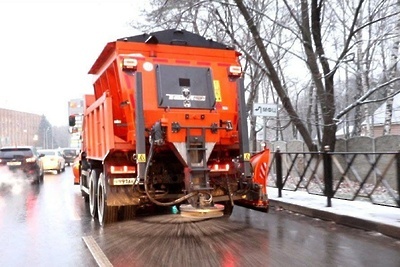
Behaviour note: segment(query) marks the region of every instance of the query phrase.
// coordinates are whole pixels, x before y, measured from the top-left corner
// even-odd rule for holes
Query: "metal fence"
[[[282,197],[282,190],[288,190],[295,191],[297,190],[306,191],[310,194],[322,195],[327,197],[328,207],[331,207],[331,198],[337,198],[352,201],[356,200],[365,201],[369,201],[375,204],[396,207],[400,207],[400,152],[332,152],[327,148],[321,152],[281,152],[278,147],[273,155],[269,165],[268,176],[268,186],[277,187],[279,196]]]

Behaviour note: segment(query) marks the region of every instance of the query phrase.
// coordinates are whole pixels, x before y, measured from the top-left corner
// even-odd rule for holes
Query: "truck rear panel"
[[[268,207],[264,178],[254,183],[250,168],[250,154],[248,150],[247,117],[242,76],[238,53],[232,48],[186,31],[168,30],[125,38],[107,44],[89,72],[94,78],[94,94],[86,97],[86,107],[83,125],[83,139],[81,159],[81,189],[89,196],[92,215],[101,214],[100,223],[113,206],[142,206],[150,203],[161,206],[181,205],[181,212],[218,214],[223,208],[228,215],[235,201],[244,200]]]

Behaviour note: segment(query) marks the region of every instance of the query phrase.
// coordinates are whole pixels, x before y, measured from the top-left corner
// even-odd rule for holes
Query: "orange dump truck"
[[[231,214],[234,204],[240,202],[268,209],[268,200],[266,190],[266,177],[253,175],[250,160],[247,125],[247,116],[241,67],[238,58],[240,54],[232,48],[189,32],[179,30],[166,30],[124,38],[107,44],[89,71],[94,77],[94,94],[85,96],[85,108],[82,129],[82,146],[79,167],[75,172],[84,198],[89,202],[91,215],[97,219],[101,225],[114,221],[121,217],[133,217],[139,209],[161,206],[175,206],[182,216],[213,217]],[[70,126],[74,126],[75,120],[73,114],[70,118]]]

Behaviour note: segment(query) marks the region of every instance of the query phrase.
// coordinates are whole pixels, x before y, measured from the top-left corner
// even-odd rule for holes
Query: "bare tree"
[[[252,105],[257,101],[273,101],[281,104],[292,124],[292,136],[297,137],[297,131],[310,150],[316,149],[314,143],[317,139],[320,146],[328,146],[333,150],[335,146],[337,125],[342,118],[346,118],[345,125],[353,125],[360,129],[362,120],[368,118],[373,111],[368,105],[385,98],[380,97],[390,84],[397,80],[394,72],[389,80],[381,80],[381,85],[375,77],[384,71],[380,60],[375,52],[378,47],[385,53],[385,49],[380,47],[393,37],[385,32],[398,11],[392,8],[393,3],[400,0],[340,0],[336,1],[316,0],[299,0],[300,5],[291,1],[267,0],[254,1],[246,0],[207,0],[202,1],[186,0],[152,0],[153,9],[148,13],[151,24],[136,26],[144,29],[183,28],[228,44],[234,45],[243,55],[243,66],[246,74],[249,118],[252,126],[253,146],[257,130],[258,120],[252,116]],[[281,122],[277,119],[274,126],[282,133]],[[342,103],[336,96],[339,91],[341,98],[349,102]],[[300,74],[304,80],[296,80],[295,76]],[[341,74],[346,79],[339,83]],[[358,94],[350,89],[356,87]],[[356,96],[353,101],[349,101],[352,96]],[[348,120],[350,113],[354,119]],[[312,137],[315,130],[317,137]]]
[[[391,54],[391,56],[389,79],[391,79],[395,77],[397,73],[397,68],[399,48],[400,38],[400,16],[399,14],[398,16],[396,26],[394,30],[395,34],[395,38],[393,44]],[[389,97],[386,102],[386,106],[385,119],[384,124],[383,135],[387,135],[390,134],[391,130],[391,125],[393,110],[393,97]],[[392,96],[395,91],[394,89],[394,85],[393,83],[389,85],[389,87],[388,94]],[[397,0],[396,4],[396,8],[400,15],[400,1],[400,0]]]
[[[148,25],[131,23],[133,27],[146,31],[169,28],[185,29],[213,39],[217,41],[236,46],[238,50],[242,52],[242,65],[245,76],[249,78],[245,85],[247,100],[247,109],[249,114],[251,147],[255,151],[257,146],[256,134],[261,130],[258,118],[254,117],[252,113],[253,109],[253,105],[259,101],[269,101],[270,82],[265,77],[266,73],[260,61],[260,54],[257,48],[254,44],[252,37],[245,27],[241,26],[240,20],[243,20],[234,5],[226,1],[175,1],[153,0],[150,5],[154,7],[153,11],[145,12],[149,18],[152,18],[152,22]],[[261,19],[263,11],[268,5],[269,1],[257,1],[257,7],[261,12],[257,19],[258,27],[261,27]],[[272,102],[276,103],[277,99],[271,94]],[[270,34],[265,38],[269,38],[273,33],[267,29]]]

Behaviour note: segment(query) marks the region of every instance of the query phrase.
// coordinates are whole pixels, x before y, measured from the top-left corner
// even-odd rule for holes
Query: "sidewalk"
[[[313,195],[306,192],[282,190],[282,197],[278,198],[278,189],[273,187],[267,187],[267,191],[271,207],[278,207],[312,217],[319,218],[325,220],[333,221],[339,224],[371,231],[375,231],[400,240],[400,208],[390,207],[372,204],[371,202],[355,201],[351,201],[331,198],[332,207],[327,207],[327,198],[324,196]]]

